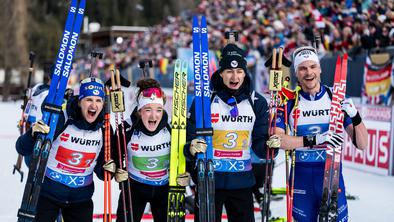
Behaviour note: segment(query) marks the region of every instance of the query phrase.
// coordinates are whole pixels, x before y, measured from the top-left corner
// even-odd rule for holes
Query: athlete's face
[[[304,91],[309,93],[312,94],[319,92],[320,88],[320,79],[321,71],[320,64],[314,61],[308,60],[307,60],[298,65],[296,72],[296,76],[300,84],[300,85]]]
[[[82,115],[85,120],[89,123],[93,123],[95,121],[102,110],[103,106],[103,102],[104,103],[102,98],[98,96],[88,96],[79,101],[79,105],[81,108]]]
[[[234,90],[238,90],[241,86],[244,81],[246,75],[245,71],[241,68],[236,68],[232,69],[226,69],[221,72],[220,75],[222,78],[225,85],[230,89]]]
[[[139,111],[141,118],[142,121],[144,125],[148,131],[152,132],[156,130],[163,116],[164,110],[162,105],[161,104],[151,103],[152,104],[148,104],[142,107]]]

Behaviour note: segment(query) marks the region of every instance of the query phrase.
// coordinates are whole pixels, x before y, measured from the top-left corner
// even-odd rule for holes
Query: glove
[[[280,148],[281,142],[281,138],[277,135],[272,135],[266,143],[269,149],[270,148]]]
[[[128,178],[128,172],[125,170],[119,168],[116,170],[115,177],[115,181],[119,183],[127,180]]]
[[[50,130],[50,127],[47,125],[41,120],[40,120],[34,124],[32,128],[32,136],[34,137],[37,133],[48,134]]]
[[[104,170],[105,170],[111,173],[115,173],[116,171],[116,165],[114,161],[115,160],[110,159],[110,160],[106,162],[103,166]]]
[[[315,145],[319,145],[321,144],[328,143],[334,147],[339,146],[343,143],[343,136],[339,134],[337,134],[331,131],[330,131],[323,132],[325,133],[315,135],[316,143]]]
[[[204,139],[193,139],[190,146],[190,152],[194,157],[196,153],[205,153],[207,146],[207,145]]]
[[[181,186],[188,186],[190,183],[190,178],[191,178],[189,173],[187,171],[186,173],[180,174],[178,175],[176,180],[178,185]]]
[[[353,99],[348,98],[344,99],[341,103],[341,107],[343,111],[347,113],[347,116],[348,114],[350,118],[352,118],[356,116],[358,111],[357,110],[352,100]]]

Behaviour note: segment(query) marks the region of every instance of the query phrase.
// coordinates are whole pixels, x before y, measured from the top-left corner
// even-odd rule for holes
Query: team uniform
[[[91,199],[94,191],[93,172],[102,180],[103,178],[104,148],[103,150],[104,140],[102,127],[103,125],[103,113],[101,112],[95,122],[90,124],[83,119],[78,102],[78,98],[72,98],[67,106],[66,112],[60,116],[55,132],[55,135],[50,153],[48,159],[44,182],[43,182],[38,204],[36,221],[53,221],[57,218],[60,208],[62,211],[62,216],[65,221],[92,221],[93,211],[93,203]],[[27,133],[19,137],[16,143],[16,148],[19,153],[25,156],[29,156],[32,154],[35,141],[31,128]]]
[[[295,161],[294,196],[293,217],[298,222],[315,222],[317,218],[321,202],[322,194],[322,188],[324,176],[326,149],[316,147],[311,150],[308,146],[303,148],[297,148],[295,152]],[[291,130],[292,136],[304,136],[320,134],[327,131],[329,127],[329,119],[332,93],[330,88],[321,85],[319,93],[313,96],[301,91],[299,96],[298,113],[293,109],[294,105],[294,100],[288,101],[288,109],[289,125]],[[347,221],[348,213],[344,182],[341,167],[340,170],[339,190],[338,205],[338,221],[342,222]],[[277,123],[278,127],[285,129],[284,117],[283,113],[279,113]],[[351,118],[345,114],[344,125],[344,129],[351,124]],[[296,135],[294,135],[294,119],[297,114],[298,120],[296,128]]]
[[[266,141],[268,137],[268,106],[266,101],[262,96],[257,93],[253,92],[250,82],[250,77],[246,74],[243,84],[236,93],[230,92],[224,85],[218,71],[212,75],[211,81],[213,93],[211,97],[211,117],[212,127],[214,131],[212,136],[213,154],[213,159],[215,170],[215,205],[216,221],[221,221],[221,217],[223,205],[225,206],[229,221],[254,221],[253,202],[252,188],[255,183],[255,178],[252,170],[251,149],[261,158],[265,157],[266,149]],[[195,103],[193,102],[189,111],[187,122],[187,141],[192,141],[195,137]],[[197,184],[195,164],[195,158],[190,152],[190,143],[185,146],[185,153],[188,163],[188,171],[192,173],[193,181]],[[235,107],[239,111],[236,116],[230,114]],[[196,207],[195,212],[195,221],[198,221],[198,210]],[[231,103],[227,102],[231,99],[236,100]]]
[[[147,203],[150,203],[154,221],[167,221],[168,177],[169,177],[170,141],[171,141],[170,128],[166,111],[163,116],[156,130],[153,133],[147,130],[141,120],[137,120],[137,107],[130,116],[132,117],[124,123],[128,158],[128,164],[127,168],[131,183],[131,193],[133,212],[133,217],[134,221],[140,221],[143,215]],[[117,213],[117,221],[124,221],[122,194],[120,194],[119,199]],[[126,200],[127,205],[126,209],[130,209]]]

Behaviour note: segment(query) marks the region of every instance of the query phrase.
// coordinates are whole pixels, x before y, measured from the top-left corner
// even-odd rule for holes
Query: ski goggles
[[[163,97],[163,93],[162,93],[161,89],[157,88],[149,88],[142,90],[140,95],[143,97],[148,98],[154,99],[153,97],[157,98],[161,98]]]
[[[102,81],[101,80],[101,79],[94,77],[89,77],[87,78],[86,78],[82,80],[81,80],[80,84],[82,85],[83,84],[94,82],[96,82],[102,85],[104,85]]]
[[[230,111],[230,113],[231,117],[236,118],[234,117],[238,117],[239,113],[237,105],[237,102],[234,96],[233,96],[227,100],[227,104],[231,106],[232,107]]]
[[[154,88],[149,88],[142,90],[139,96],[138,101],[138,110],[140,110],[143,106],[154,103],[162,105],[164,105],[164,95],[161,89],[156,87]]]

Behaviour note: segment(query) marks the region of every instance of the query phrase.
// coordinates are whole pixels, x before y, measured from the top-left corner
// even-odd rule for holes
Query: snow
[[[391,206],[394,196],[394,177],[377,175],[360,171],[359,169],[351,168],[345,166],[343,170],[347,192],[352,195],[357,196],[358,200],[348,200],[350,221],[363,222],[372,221],[389,222],[394,220],[394,207]],[[13,176],[12,171],[17,158],[17,154],[15,150],[15,142],[18,137],[19,133],[16,127],[18,121],[20,117],[20,108],[21,101],[14,102],[0,103],[0,112],[2,116],[0,120],[0,142],[1,146],[0,153],[2,160],[0,163],[0,172],[1,182],[0,197],[3,201],[0,204],[0,221],[17,221],[17,211],[20,206],[24,184],[26,180],[28,171],[27,167],[23,165],[22,169],[25,175],[23,183],[20,183],[20,177],[17,173]],[[277,167],[275,168],[273,186],[276,187],[285,187],[285,173],[284,154],[280,152],[277,162]],[[103,212],[103,182],[95,178],[96,191],[93,197],[94,203],[94,213],[99,214]],[[286,212],[285,200],[280,201],[273,201],[271,205],[272,216],[285,216]],[[113,180],[112,185],[112,212],[115,213],[119,193],[117,184]],[[260,217],[256,211],[256,219]],[[147,222],[153,220],[143,220]]]

